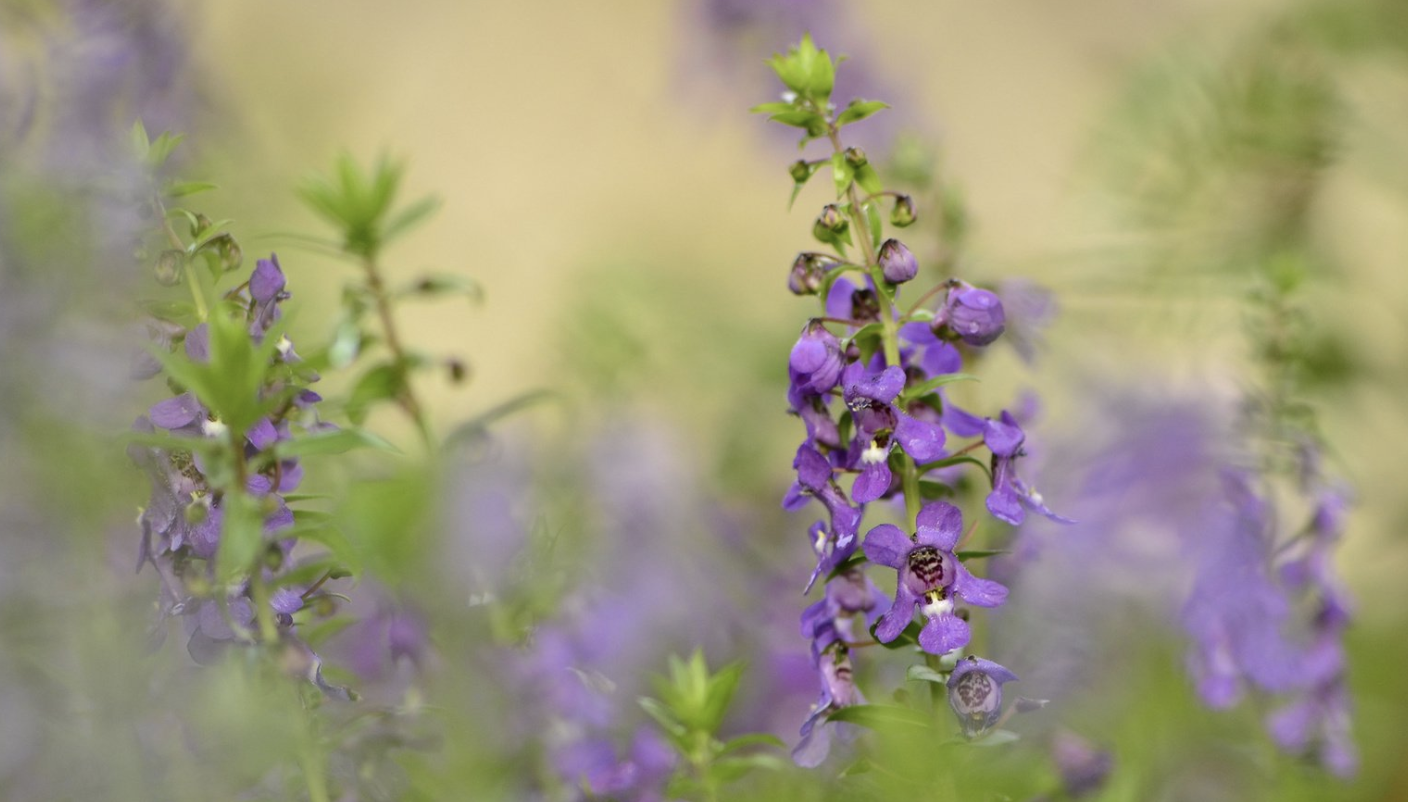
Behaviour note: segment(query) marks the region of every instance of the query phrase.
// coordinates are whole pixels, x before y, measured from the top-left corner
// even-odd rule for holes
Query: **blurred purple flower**
[[[947,682],[949,702],[966,736],[972,738],[981,734],[997,723],[1002,711],[1002,687],[1004,683],[1018,680],[1016,675],[1004,667],[992,661],[974,656],[968,656],[958,661]]]

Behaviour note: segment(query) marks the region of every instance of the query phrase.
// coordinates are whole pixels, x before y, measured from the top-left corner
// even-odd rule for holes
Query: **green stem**
[[[154,211],[162,222],[163,231],[172,248],[186,254],[183,258],[183,273],[197,311],[199,320],[204,321],[208,319],[209,314],[204,295],[204,289],[187,252],[187,247],[170,223],[168,215],[159,195],[153,195],[151,201]]]
[[[374,259],[369,256],[363,260],[368,288],[373,297],[388,349],[392,352],[396,370],[400,374],[401,386],[396,400],[414,422],[427,450],[433,450],[434,441],[424,409],[412,390],[408,373],[409,360],[402,344],[391,306],[379,268]]]
[[[847,188],[850,216],[864,260],[866,269],[873,280],[881,306],[882,343],[887,365],[896,366],[901,365],[898,337],[899,321],[896,320],[894,303],[884,289],[886,284],[873,244],[869,223],[853,181]],[[907,454],[902,454],[901,474],[908,518],[916,527],[921,504],[918,483],[918,475],[913,458]],[[829,127],[828,136],[835,152],[839,154],[845,152],[833,123]]]

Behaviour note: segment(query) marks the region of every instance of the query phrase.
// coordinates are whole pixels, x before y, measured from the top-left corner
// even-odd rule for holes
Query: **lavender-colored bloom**
[[[826,585],[824,598],[805,609],[801,617],[801,635],[812,641],[814,662],[822,650],[837,640],[853,644],[858,638],[854,625],[856,618],[863,618],[867,628],[888,609],[889,601],[862,571],[853,568],[844,572]]]
[[[1017,676],[1004,667],[992,661],[974,656],[968,656],[958,662],[950,676],[947,685],[949,702],[966,736],[971,738],[981,734],[994,725],[1002,714],[1002,687],[1004,683],[1017,680]]]
[[[996,340],[1005,330],[1005,314],[1001,300],[991,291],[974,288],[962,282],[955,282],[950,290],[945,303],[936,316],[933,325],[937,327],[945,327],[969,345],[985,346]]]
[[[1055,514],[1045,504],[1042,496],[1017,477],[1014,464],[1017,458],[1024,455],[1025,434],[1016,419],[1008,411],[1002,411],[999,421],[985,420],[983,426],[983,439],[993,456],[992,480],[993,487],[986,500],[987,509],[998,519],[1015,526],[1020,525],[1025,518],[1024,506],[1054,521],[1062,523],[1075,523],[1072,519]],[[954,415],[959,416],[961,428],[967,429],[969,414],[955,409]]]
[[[942,454],[945,437],[942,427],[934,422],[919,419],[897,408],[894,403],[905,386],[906,378],[903,368],[892,365],[877,375],[866,377],[864,368],[858,363],[851,363],[843,373],[844,400],[852,413],[856,428],[853,464],[858,465],[861,472],[853,486],[852,496],[859,503],[873,501],[888,492],[892,479],[888,463],[888,456],[894,442],[898,442],[908,455],[921,463],[938,458]]]
[[[840,379],[843,365],[841,356],[840,341],[828,331],[820,320],[812,319],[804,328],[800,338],[791,351],[789,359],[790,398],[803,399],[809,395],[821,395],[836,386]],[[794,402],[794,407],[800,407],[801,403]]]
[[[912,280],[918,274],[918,261],[909,249],[896,239],[888,239],[882,244],[878,254],[878,262],[886,280],[892,284],[899,284]]]
[[[1006,601],[1007,589],[999,583],[973,576],[952,553],[962,533],[962,514],[958,508],[946,502],[934,502],[923,507],[918,517],[918,530],[913,540],[894,525],[882,524],[869,531],[862,546],[871,562],[897,569],[898,579],[895,600],[878,624],[875,633],[877,639],[887,643],[896,639],[909,624],[917,606],[928,620],[920,634],[919,643],[925,651],[941,655],[966,645],[970,638],[968,623],[954,613],[955,595],[972,606],[995,607]]]
[[[557,750],[553,756],[553,763],[558,772],[570,786],[583,788],[592,798],[607,797],[634,802],[663,799],[661,790],[674,765],[674,752],[650,730],[640,729],[634,738],[628,756],[618,759],[616,748],[607,740],[599,737],[575,742]]]
[[[1061,778],[1064,792],[1073,800],[1096,793],[1103,787],[1113,767],[1113,756],[1109,751],[1100,749],[1074,733],[1064,730],[1054,733],[1050,749],[1053,761]]]
[[[795,510],[804,505],[807,495],[817,498],[827,508],[831,518],[831,534],[836,539],[833,548],[840,549],[853,548],[852,542],[858,532],[861,515],[861,510],[850,505],[844,494],[834,481],[832,465],[821,454],[805,442],[798,450],[793,464],[799,478],[788,492],[783,503],[784,509]]]
[[[1271,692],[1291,691],[1297,684],[1297,652],[1281,632],[1289,614],[1289,601],[1268,570],[1265,550],[1269,525],[1267,506],[1251,485],[1250,477],[1241,472],[1228,472],[1223,476],[1235,521],[1222,537],[1206,538],[1197,560],[1197,579],[1183,611],[1184,624],[1195,643],[1187,661],[1204,702],[1215,709],[1229,707],[1240,698],[1244,678]]]
[[[839,641],[835,641],[818,655],[817,666],[821,682],[821,695],[800,730],[801,741],[793,748],[792,759],[800,766],[812,768],[821,764],[829,754],[833,737],[833,728],[847,726],[825,720],[831,713],[840,708],[866,703],[864,697],[855,684],[848,648]]]

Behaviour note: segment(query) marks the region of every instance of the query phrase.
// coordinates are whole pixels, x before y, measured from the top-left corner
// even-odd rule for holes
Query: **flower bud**
[[[898,228],[908,227],[916,221],[916,212],[913,199],[908,195],[897,195],[891,215],[891,224]]]
[[[812,318],[807,324],[789,356],[789,377],[793,386],[800,391],[817,395],[824,393],[836,386],[839,381],[843,366],[839,339],[825,328],[821,320]]]
[[[154,266],[154,275],[157,282],[164,286],[173,286],[179,283],[181,279],[181,272],[184,262],[184,254],[181,250],[170,249],[162,251]]]
[[[791,292],[797,295],[807,295],[816,294],[822,285],[826,272],[836,266],[834,261],[818,255],[809,253],[800,253],[794,261],[789,275],[788,286]]]
[[[809,180],[813,172],[811,167],[806,160],[799,160],[790,165],[789,172],[795,183],[802,184]]]
[[[997,339],[1005,330],[1005,315],[1001,301],[995,293],[963,284],[958,284],[951,289],[944,308],[936,319],[936,324],[943,323],[959,338],[970,345],[985,346]]]
[[[235,239],[229,233],[218,235],[212,242],[220,262],[221,268],[224,272],[230,272],[239,268],[242,263],[242,250]]]
[[[814,223],[813,235],[822,242],[831,242],[847,231],[849,223],[838,207],[834,204],[827,204]]]
[[[1003,666],[985,659],[970,656],[958,661],[947,683],[949,702],[966,736],[971,738],[981,734],[994,725],[1000,717],[1002,706],[1002,683],[1017,680],[1016,676]]]
[[[189,224],[190,236],[193,238],[198,237],[202,232],[207,230],[213,226],[213,221],[208,217],[201,213],[197,213]]]
[[[868,160],[864,151],[858,147],[853,146],[847,148],[844,152],[845,159],[853,169],[860,169],[868,164]]]
[[[907,247],[895,239],[888,239],[882,244],[878,256],[878,261],[886,280],[892,284],[900,284],[911,280],[917,275],[918,269],[917,260]]]

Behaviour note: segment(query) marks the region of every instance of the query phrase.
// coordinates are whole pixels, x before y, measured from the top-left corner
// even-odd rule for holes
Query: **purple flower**
[[[804,442],[798,449],[793,465],[797,472],[798,480],[789,490],[783,502],[784,509],[799,510],[805,503],[807,495],[817,498],[827,508],[831,518],[830,536],[834,538],[833,549],[854,549],[852,542],[857,534],[861,517],[861,510],[850,505],[841,489],[834,482],[832,465],[813,447]]]
[[[831,713],[841,708],[865,703],[864,697],[854,683],[853,670],[847,645],[837,640],[818,655],[817,666],[821,683],[821,693],[811,712],[800,728],[801,740],[792,751],[793,760],[800,766],[812,768],[821,764],[829,754],[833,735],[832,728],[845,726],[825,720]]]
[[[860,472],[853,487],[852,496],[860,504],[880,498],[888,492],[892,479],[887,459],[894,442],[898,442],[908,455],[922,463],[938,458],[943,452],[945,437],[942,426],[932,421],[922,420],[900,410],[893,404],[906,384],[905,370],[898,366],[890,366],[877,375],[866,377],[864,368],[858,363],[851,363],[843,373],[844,400],[851,411],[856,428],[852,464],[859,466]]]
[[[934,319],[934,327],[945,327],[967,344],[975,346],[985,346],[996,340],[1003,333],[1005,326],[1005,315],[1001,300],[991,291],[975,288],[962,282],[954,282],[944,304]]]
[[[918,530],[913,540],[894,525],[882,524],[869,531],[864,542],[864,552],[872,562],[897,569],[898,579],[895,600],[878,624],[875,633],[877,639],[887,643],[896,639],[911,622],[916,605],[928,620],[918,637],[921,648],[928,652],[941,655],[966,645],[970,638],[968,623],[954,613],[955,595],[972,606],[995,607],[1006,601],[1007,589],[999,583],[973,576],[952,553],[962,533],[962,514],[958,508],[946,502],[934,502],[923,507],[918,517]]]
[[[886,280],[892,284],[898,284],[910,281],[918,274],[918,261],[905,245],[895,239],[888,239],[882,244],[878,254],[878,262]]]
[[[1102,788],[1113,767],[1113,756],[1109,751],[1097,748],[1083,738],[1069,731],[1060,730],[1052,737],[1051,754],[1061,778],[1063,789],[1068,796],[1074,799],[1094,794]]]
[[[851,643],[857,640],[853,622],[858,618],[864,618],[867,627],[886,611],[889,601],[862,571],[852,568],[839,575],[826,585],[824,598],[805,609],[801,618],[801,635],[812,641],[814,662],[820,653],[835,640]]]
[[[1015,674],[995,662],[974,656],[970,656],[958,661],[947,683],[949,703],[956,715],[965,735],[970,738],[980,735],[995,724],[1001,715],[1002,705],[1002,687],[1004,683],[1017,680]]]
[[[1056,514],[1047,508],[1041,495],[1021,481],[1016,474],[1014,464],[1017,458],[1024,455],[1022,448],[1026,437],[1015,418],[1008,411],[1003,411],[998,421],[987,419],[983,424],[983,439],[993,456],[992,479],[993,488],[986,500],[987,509],[998,519],[1015,526],[1019,525],[1025,520],[1024,506],[1054,521],[1062,523],[1075,523],[1070,519]],[[967,430],[967,421],[960,416],[973,417],[956,409],[953,414],[959,417],[961,427]]]
[[[794,398],[794,408],[799,408],[803,405],[798,402],[806,397],[824,394],[836,386],[840,379],[843,367],[839,340],[827,330],[821,320],[812,318],[804,328],[801,336],[790,353],[788,369],[791,386],[789,396]]]

